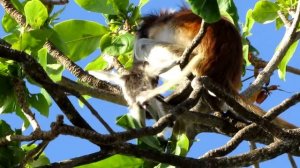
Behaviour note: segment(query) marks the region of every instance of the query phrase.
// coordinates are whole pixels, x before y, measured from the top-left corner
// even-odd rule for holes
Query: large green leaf
[[[107,62],[103,57],[104,56],[100,56],[98,57],[87,65],[85,68],[85,70],[89,71],[92,70],[103,70],[107,67],[108,63]]]
[[[66,48],[63,52],[70,57],[73,61],[77,61],[82,59],[84,58],[93,52],[99,47],[99,43],[101,38],[104,34],[108,33],[108,29],[106,27],[95,22],[83,20],[68,20],[63,22],[62,22],[54,26],[54,29],[62,40],[66,46]]]
[[[47,101],[43,94],[39,93],[40,94],[34,94],[30,95],[29,99],[28,99],[31,106],[38,110],[41,114],[47,117],[48,117],[49,113],[49,109],[50,105]]]
[[[295,52],[299,43],[299,41],[297,41],[293,43],[289,48],[284,57],[281,61],[279,65],[278,66],[278,74],[280,79],[285,80],[286,72],[286,67],[290,59],[291,59]]]
[[[46,69],[47,73],[51,79],[55,82],[61,81],[63,70],[64,72],[64,67],[60,64],[47,64]]]
[[[94,167],[103,168],[138,168],[142,167],[142,166],[144,162],[142,159],[136,158],[134,157],[117,154],[105,159],[98,162],[93,163],[86,165],[84,165],[76,167],[77,168],[96,168]]]
[[[238,14],[237,9],[233,1],[234,0],[217,0],[219,8],[220,11],[223,16],[224,13],[228,13],[233,20],[235,25],[238,26],[238,22],[239,18]]]
[[[101,13],[108,14],[118,14],[118,9],[115,3],[115,0],[75,0],[76,3],[81,7],[89,11]],[[121,0],[117,0],[119,1]],[[124,0],[126,1],[128,0]]]
[[[26,3],[24,7],[24,11],[26,19],[26,22],[32,27],[36,29],[40,28],[44,23],[47,19],[48,17],[48,13],[47,9],[44,5],[40,0],[31,0]]]
[[[3,17],[2,20],[2,26],[5,32],[11,32],[17,29],[18,28],[18,24],[11,16],[6,13]]]
[[[180,134],[182,135],[178,135],[176,146],[175,151],[175,155],[181,156],[185,156],[187,153],[189,149],[189,140],[185,134]]]
[[[196,14],[200,16],[204,21],[208,23],[212,23],[218,21],[221,17],[219,9],[217,0],[187,0],[187,1],[191,6],[192,11]]]
[[[253,18],[256,22],[263,23],[267,23],[275,20],[278,16],[277,12],[278,12],[279,8],[280,9],[278,5],[272,2],[265,0],[261,0],[256,3],[252,14]]]
[[[133,47],[134,37],[133,35],[129,33],[127,33],[117,36],[112,36],[109,34],[104,35],[100,42],[100,47],[103,53],[105,53],[113,56],[117,56],[132,51]]]

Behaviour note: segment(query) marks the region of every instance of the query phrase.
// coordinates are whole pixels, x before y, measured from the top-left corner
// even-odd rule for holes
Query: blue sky
[[[61,136],[54,141],[52,141],[45,152],[52,162],[66,159],[98,151],[97,147],[84,140],[67,136]],[[278,31],[275,28],[274,24],[263,25],[259,24],[255,24],[250,38],[251,42],[260,52],[260,56],[265,60],[269,60],[282,37],[284,32],[284,28]],[[295,92],[300,90],[299,79],[299,77],[288,73],[285,82],[278,79],[277,72],[272,76],[271,84],[280,85],[280,88],[293,93],[287,93],[279,91],[273,92],[270,97],[261,105],[266,111],[286,98],[289,97]],[[206,133],[197,136],[199,142],[196,142],[188,155],[192,157],[198,157],[210,149],[218,147],[227,142],[230,138],[220,135]],[[127,113],[127,108],[122,106],[117,105],[99,100],[91,99],[89,101],[111,125],[115,125],[115,117]],[[103,18],[99,14],[85,11],[79,7],[71,0],[66,9],[60,17],[60,21],[71,19],[80,19],[91,20],[105,24]],[[177,9],[185,2],[182,0],[165,0],[161,1],[157,0],[150,0],[150,3],[146,5],[142,11],[143,14],[158,11],[161,9]],[[249,0],[245,1],[235,1],[238,9],[241,24],[244,22],[246,13],[249,8],[253,8],[256,1],[254,0]],[[71,98],[74,104],[84,117],[88,119],[97,130],[102,133],[106,132],[102,126],[92,117],[87,109],[79,107],[77,101],[73,96]],[[53,104],[49,118],[46,118],[37,114],[39,120],[45,130],[49,129],[50,123],[55,120],[56,115],[61,113],[57,106]],[[295,124],[300,126],[300,118],[298,113],[299,109],[299,106],[295,106],[283,114],[282,117]],[[278,167],[289,166],[286,154],[271,161],[268,161],[261,164],[262,167]],[[17,128],[21,127],[22,121],[18,118],[8,115],[1,114],[0,119],[4,119]],[[243,142],[238,149],[234,151],[231,155],[249,151],[249,147],[247,142]],[[297,50],[296,54],[292,59],[289,64],[295,67],[299,67],[299,50]],[[83,68],[90,61],[99,56],[99,52],[95,52],[92,57],[78,62]],[[38,88],[31,86],[30,87],[31,92],[37,92]],[[64,75],[74,79],[70,73],[66,72]],[[1,27],[0,32],[1,38],[5,35]],[[123,130],[119,127],[114,126],[113,128],[117,131]],[[250,84],[251,80],[247,83],[243,83],[245,88]],[[3,16],[3,9],[0,7],[0,16]],[[300,163],[300,159],[295,158],[299,165]],[[252,74],[247,73],[245,78]],[[28,129],[26,133],[30,132],[32,129]],[[137,0],[132,1],[137,3]]]

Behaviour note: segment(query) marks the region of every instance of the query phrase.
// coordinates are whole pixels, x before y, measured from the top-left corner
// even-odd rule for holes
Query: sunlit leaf
[[[47,64],[46,70],[50,78],[55,82],[61,81],[63,70],[64,72],[64,67],[60,64]]]
[[[85,68],[85,70],[89,71],[92,70],[103,70],[107,67],[108,63],[107,62],[103,57],[104,56],[99,56],[101,57],[97,57],[96,59],[89,63],[87,65]]]
[[[181,156],[185,156],[187,153],[189,149],[189,140],[185,134],[182,134],[177,137],[177,141],[175,151],[175,155]]]
[[[2,20],[2,26],[5,32],[11,32],[17,29],[18,28],[18,24],[11,16],[6,13],[3,17]]]
[[[86,10],[99,13],[110,14],[118,14],[118,9],[115,3],[115,0],[75,0],[75,1],[78,5]]]
[[[253,18],[256,22],[263,23],[267,23],[275,20],[278,16],[277,11],[278,13],[279,8],[280,7],[276,4],[272,2],[265,0],[261,0],[256,3],[252,14]]]
[[[252,16],[252,11],[253,13],[252,9],[250,9],[247,11],[245,24],[243,26],[243,36],[244,38],[249,36],[251,35],[251,31],[253,27],[255,21],[254,20]]]
[[[25,18],[26,16],[26,22],[31,26],[36,29],[40,28],[44,23],[47,19],[48,17],[48,13],[47,9],[44,5],[40,0],[32,0],[27,2],[24,8]]]
[[[286,72],[286,67],[290,59],[291,59],[295,52],[297,48],[299,41],[297,41],[293,43],[289,48],[282,60],[278,66],[278,74],[280,79],[285,80]]]
[[[144,162],[142,159],[136,158],[134,157],[117,154],[110,157],[100,161],[93,163],[76,167],[77,168],[93,168],[97,167],[102,168],[100,167],[106,168],[104,167],[115,168],[138,168],[142,167],[142,166]]]
[[[62,22],[54,26],[54,29],[62,40],[66,46],[64,53],[68,55],[73,61],[77,61],[82,59],[84,58],[93,52],[99,47],[99,43],[102,36],[108,32],[108,29],[106,27],[95,22],[83,20],[68,20],[63,22]]]

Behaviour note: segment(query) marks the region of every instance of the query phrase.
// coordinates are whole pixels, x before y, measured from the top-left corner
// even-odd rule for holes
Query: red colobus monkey
[[[177,12],[162,12],[156,15],[149,15],[143,18],[139,29],[137,32],[137,37],[134,50],[136,60],[141,61],[145,61],[149,64],[146,69],[147,73],[151,76],[159,75],[169,79],[176,78],[178,73],[176,70],[180,70],[178,65],[176,65],[185,48],[189,46],[196,35],[199,31],[202,21],[200,17],[194,14],[189,9],[182,9]],[[222,19],[214,23],[207,25],[205,33],[201,41],[195,49],[190,58],[194,57],[198,57],[197,65],[192,67],[191,72],[196,76],[208,76],[215,82],[234,95],[238,95],[241,85],[241,79],[243,62],[242,43],[240,34],[234,25],[226,19]],[[277,124],[283,127],[292,128],[294,126],[282,120],[276,120]],[[254,109],[255,113],[261,116],[263,115],[260,111]],[[175,72],[173,75],[171,71]]]
[[[159,75],[165,78],[170,79],[178,77],[178,71],[176,75],[172,74],[172,71],[180,70],[179,65],[174,66],[179,60],[185,48],[189,46],[196,35],[199,31],[202,21],[200,17],[192,13],[190,10],[183,9],[178,12],[163,12],[157,15],[149,15],[144,17],[137,33],[137,39],[135,45],[135,58],[140,61],[147,61],[149,64],[148,72],[154,75]],[[197,65],[192,67],[191,71],[196,76],[207,76],[233,94],[237,94],[241,86],[241,79],[243,59],[241,37],[235,26],[225,19],[222,19],[217,22],[207,25],[205,33],[200,43],[191,55],[190,61],[194,57],[198,57]]]

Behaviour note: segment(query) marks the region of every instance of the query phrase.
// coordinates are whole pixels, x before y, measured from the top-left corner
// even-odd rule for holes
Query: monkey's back
[[[206,32],[201,42],[196,49],[199,55],[202,57],[199,66],[193,71],[194,75],[201,76],[208,76],[216,82],[233,93],[237,93],[241,86],[241,79],[243,59],[242,52],[242,43],[240,34],[234,25],[225,19],[223,19],[211,24],[207,24]],[[202,19],[198,16],[194,14],[189,10],[183,8],[181,11],[175,12],[163,12],[157,15],[150,15],[144,18],[141,27],[142,32],[137,33],[143,38],[151,38],[160,41],[182,45],[184,48],[190,45],[193,39],[200,29]]]

